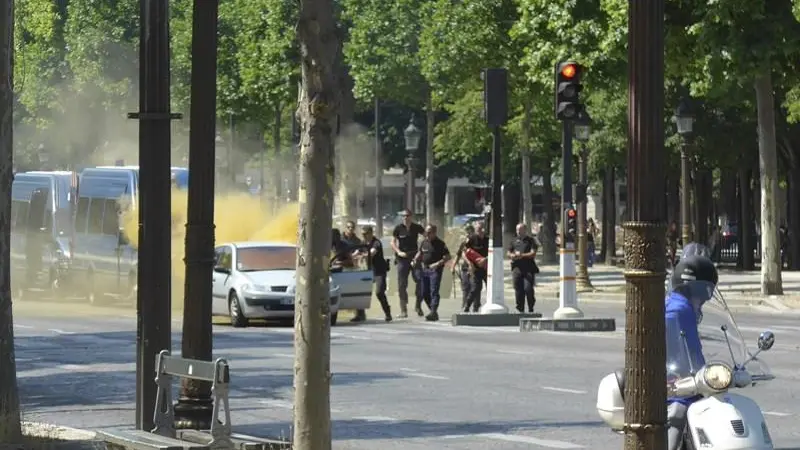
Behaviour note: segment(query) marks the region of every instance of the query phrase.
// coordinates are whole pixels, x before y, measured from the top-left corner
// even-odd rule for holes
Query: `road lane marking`
[[[448,435],[441,438],[445,439],[454,439],[483,438],[510,442],[530,444],[548,448],[567,449],[578,449],[585,448],[584,446],[564,441],[541,439],[530,436],[517,435],[500,433],[481,433],[477,434]]]
[[[17,328],[26,329],[30,329],[34,328],[33,326],[18,324],[14,324],[14,327]]]
[[[259,403],[276,408],[292,410],[294,407],[293,403],[288,401],[282,400],[260,400]]]
[[[408,376],[421,378],[441,380],[449,380],[449,378],[447,377],[422,373],[415,369],[405,368],[400,368],[399,370]]]
[[[273,353],[272,356],[284,358],[295,358],[295,356],[294,354],[284,353]]]
[[[787,417],[792,415],[791,413],[787,413],[768,411],[764,411],[763,414],[769,416],[783,417]]]
[[[531,356],[530,352],[514,350],[505,350],[499,349],[501,350],[497,350],[497,353],[513,355],[526,356]]]
[[[76,334],[75,332],[61,330],[59,329],[48,329],[48,331],[54,332],[54,333],[67,335]]]
[[[286,400],[260,400],[259,403],[276,408],[290,410],[294,410],[294,403]],[[342,411],[338,409],[334,408],[330,408],[331,413],[341,413]]]
[[[372,340],[372,338],[368,336],[349,335],[345,335],[343,336],[350,339],[361,340]]]
[[[587,394],[587,391],[580,390],[576,390],[564,388],[546,386],[542,386],[541,389],[549,391],[565,393],[576,394]]]
[[[369,422],[398,422],[399,420],[391,417],[383,416],[357,416],[352,419],[359,420]]]

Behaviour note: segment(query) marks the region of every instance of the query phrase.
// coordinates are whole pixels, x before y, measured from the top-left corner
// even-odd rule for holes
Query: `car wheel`
[[[231,292],[229,299],[229,311],[231,323],[232,326],[238,328],[245,327],[248,325],[248,321],[241,310],[241,306],[238,297],[235,292]]]
[[[335,326],[337,324],[338,318],[338,312],[331,314],[330,318],[330,322],[331,326]]]

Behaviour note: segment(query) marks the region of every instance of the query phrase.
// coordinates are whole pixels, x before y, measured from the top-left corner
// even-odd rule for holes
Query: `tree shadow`
[[[390,420],[370,420],[354,418],[355,419],[336,420],[332,421],[332,432],[335,440],[367,440],[392,439],[436,438],[440,437],[497,433],[503,434],[521,431],[531,431],[539,429],[564,428],[593,428],[604,429],[608,426],[600,421],[555,422],[530,420],[523,421],[453,422],[437,422],[413,420],[394,421]],[[253,435],[265,434],[272,435],[291,435],[291,422],[234,426],[235,432]]]
[[[64,409],[86,405],[99,408],[111,406],[132,408],[135,400],[136,384],[135,363],[136,359],[135,333],[130,331],[64,334],[52,336],[17,336],[17,369],[21,400],[26,411]],[[293,371],[289,368],[268,367],[273,349],[294,347],[292,334],[268,333],[214,333],[214,357],[227,357],[231,367],[231,398],[275,398],[279,392],[291,389],[293,381]],[[376,383],[403,375],[381,372],[338,372],[333,374],[332,386]],[[172,349],[179,354],[181,334],[175,333],[173,337]],[[243,364],[237,369],[237,362],[259,361],[257,369],[251,364]],[[177,396],[180,383],[176,379],[172,395]],[[234,355],[226,356],[226,350],[235,350]],[[154,383],[155,374],[149,379]]]

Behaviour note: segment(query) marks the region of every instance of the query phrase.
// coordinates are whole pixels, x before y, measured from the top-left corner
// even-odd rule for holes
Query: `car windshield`
[[[296,248],[291,246],[260,246],[258,247],[245,247],[237,249],[237,256],[236,267],[239,272],[249,272],[275,270],[294,270],[296,266]]]

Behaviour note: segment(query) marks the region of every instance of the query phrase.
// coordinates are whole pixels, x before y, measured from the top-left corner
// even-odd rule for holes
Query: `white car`
[[[212,314],[230,316],[232,326],[239,327],[247,326],[249,319],[272,319],[283,320],[294,319],[296,247],[291,243],[271,242],[236,242],[221,245],[215,248],[215,262],[212,286],[213,299]],[[339,310],[370,309],[372,294],[372,272],[365,269],[354,269],[332,273],[330,282],[331,324],[336,325]]]

